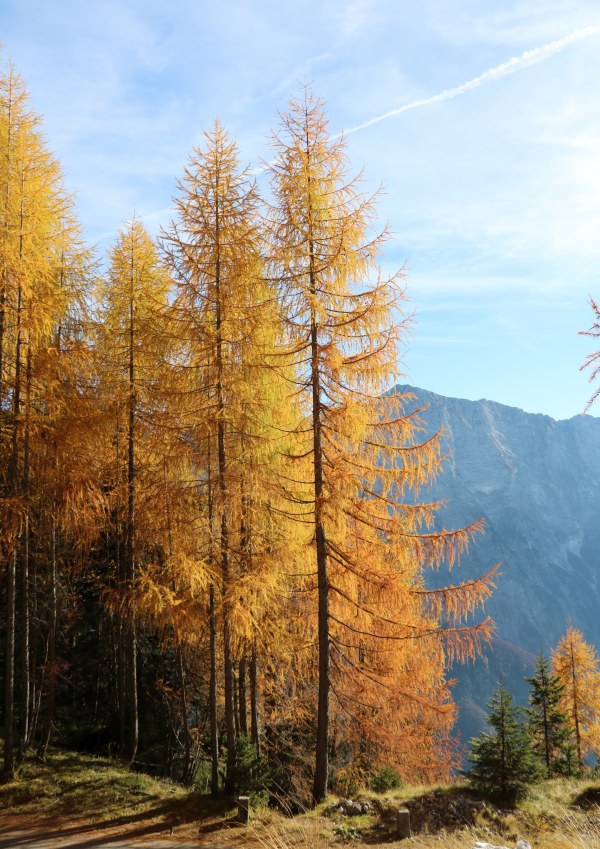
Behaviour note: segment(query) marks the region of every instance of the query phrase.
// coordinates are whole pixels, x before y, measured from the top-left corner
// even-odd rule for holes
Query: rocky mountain
[[[485,714],[485,705],[498,682],[504,683],[519,702],[526,703],[528,688],[522,677],[531,673],[539,649],[550,651],[571,621],[600,652],[600,418],[579,415],[563,422],[486,400],[476,402],[446,397],[406,385],[398,388],[415,395],[415,405],[429,407],[422,415],[428,433],[443,428],[443,444],[447,456],[444,472],[426,494],[429,499],[448,501],[440,512],[440,526],[459,527],[483,517],[487,531],[478,537],[449,579],[458,582],[475,576],[501,562],[501,573],[496,590],[486,609],[496,621],[497,635],[491,648],[474,664],[453,669],[452,675],[458,679],[454,695],[460,707],[460,730],[463,741],[480,732]],[[431,584],[448,583],[449,574],[431,574]]]

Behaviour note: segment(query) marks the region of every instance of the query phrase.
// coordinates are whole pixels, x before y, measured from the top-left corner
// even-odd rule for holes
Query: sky
[[[120,227],[136,213],[154,235],[169,222],[171,201],[189,155],[218,117],[238,143],[242,162],[255,169],[271,156],[269,138],[279,114],[307,81],[325,103],[332,135],[344,131],[352,172],[362,173],[366,193],[383,186],[378,208],[381,225],[389,224],[391,235],[381,262],[386,273],[404,268],[408,312],[413,319],[402,361],[403,381],[442,394],[475,400],[485,398],[559,419],[581,414],[594,389],[578,368],[600,340],[577,335],[594,321],[588,298],[600,299],[600,7],[596,0],[424,0],[414,4],[389,0],[162,0],[1,0],[0,23],[3,63],[11,60],[26,82],[34,109],[41,114],[48,146],[62,163],[67,188],[75,194],[86,238],[104,253]],[[264,173],[256,177],[268,192]],[[600,416],[600,401],[590,412]]]

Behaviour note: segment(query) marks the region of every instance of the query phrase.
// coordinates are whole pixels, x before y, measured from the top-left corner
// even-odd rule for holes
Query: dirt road
[[[118,830],[98,830],[97,826],[76,825],[72,824],[25,828],[22,822],[5,820],[0,823],[0,849],[214,849],[218,848],[213,844],[205,843],[200,840],[192,841],[187,838],[178,839],[176,835],[165,835],[164,839],[157,839],[156,835],[148,838],[142,834],[119,834]]]

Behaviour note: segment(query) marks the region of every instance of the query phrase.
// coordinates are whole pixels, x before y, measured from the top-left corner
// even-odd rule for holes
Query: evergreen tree
[[[527,711],[529,729],[532,739],[532,747],[535,754],[542,758],[548,773],[560,773],[564,771],[567,749],[571,740],[568,716],[559,708],[564,688],[558,676],[552,674],[548,658],[541,651],[537,661],[534,677],[525,679],[531,686],[529,701],[531,706]]]
[[[487,721],[494,733],[483,732],[479,737],[472,740],[472,747],[469,757],[473,767],[468,774],[469,782],[477,789],[493,798],[512,803],[524,795],[528,787],[539,776],[527,729],[522,720],[522,708],[513,705],[511,694],[501,685],[494,693],[488,705],[489,713]]]

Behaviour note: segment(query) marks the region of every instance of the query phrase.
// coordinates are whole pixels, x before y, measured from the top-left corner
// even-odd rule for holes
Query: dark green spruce
[[[533,751],[542,761],[545,766],[548,775],[571,774],[573,763],[577,762],[569,755],[569,745],[572,739],[568,716],[560,710],[559,705],[564,687],[557,676],[552,675],[550,664],[545,654],[541,651],[536,663],[534,676],[526,679],[531,688],[529,698],[530,707],[527,711],[527,720]]]
[[[489,713],[486,719],[493,733],[483,733],[477,738],[471,740],[472,749],[468,756],[472,766],[468,778],[473,787],[495,800],[511,804],[524,796],[528,787],[539,778],[539,770],[532,748],[528,730],[523,720],[523,709],[513,704],[511,694],[501,685],[494,693],[488,705]]]

